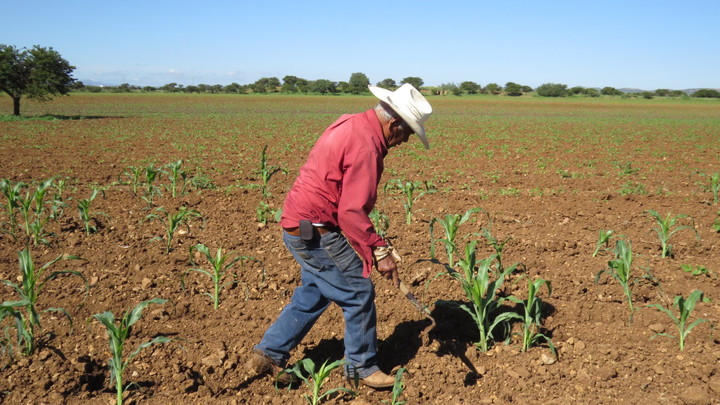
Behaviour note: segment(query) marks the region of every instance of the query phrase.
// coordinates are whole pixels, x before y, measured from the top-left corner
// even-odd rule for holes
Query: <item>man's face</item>
[[[388,138],[388,147],[390,148],[396,146],[408,141],[410,136],[414,133],[410,127],[402,121],[398,120],[394,120],[390,125],[389,130],[390,130],[390,134]]]

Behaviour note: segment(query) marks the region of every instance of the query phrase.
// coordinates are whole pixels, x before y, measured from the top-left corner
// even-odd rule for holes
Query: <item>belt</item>
[[[323,235],[329,232],[337,232],[337,229],[333,228],[324,227],[318,226],[313,226],[314,232],[315,230],[318,234]],[[299,237],[300,235],[300,231],[299,227],[292,227],[288,228],[283,228],[284,231],[290,235]]]

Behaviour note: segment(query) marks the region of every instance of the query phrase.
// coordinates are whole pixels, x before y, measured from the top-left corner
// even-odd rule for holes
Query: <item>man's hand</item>
[[[383,277],[393,282],[396,287],[399,287],[400,281],[397,265],[392,255],[388,255],[388,256],[378,261],[376,267]]]

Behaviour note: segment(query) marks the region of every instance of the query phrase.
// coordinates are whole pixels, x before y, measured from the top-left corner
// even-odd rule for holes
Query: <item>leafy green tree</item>
[[[523,94],[522,91],[522,86],[519,84],[512,82],[507,82],[504,89],[506,95],[511,96],[520,96]]]
[[[660,97],[665,97],[670,95],[671,91],[670,89],[657,89],[655,92],[656,95]]]
[[[55,96],[68,94],[71,90],[75,79],[70,76],[75,68],[56,51],[52,47],[46,48],[37,45],[30,49],[18,49],[11,45],[0,44],[0,90],[8,94],[13,99],[13,115],[20,116],[20,101],[23,96],[40,101],[49,101]]]
[[[536,91],[539,96],[548,97],[565,97],[568,91],[567,89],[567,85],[563,84],[551,83],[545,83],[537,88]]]
[[[501,93],[502,88],[496,83],[489,83],[485,88],[485,92],[487,93],[496,95]]]
[[[420,88],[424,83],[424,81],[419,77],[406,77],[399,83],[403,84],[407,83],[412,85],[414,87],[419,90]]]
[[[223,87],[222,92],[225,93],[241,93],[243,88],[242,86],[237,83],[234,82],[230,84]]]
[[[593,88],[584,88],[583,91],[583,95],[587,97],[599,97],[600,95],[599,91],[597,89]]]
[[[377,83],[377,86],[380,87],[387,89],[392,90],[398,87],[395,81],[391,78],[387,78]]]
[[[259,93],[276,92],[277,88],[281,86],[279,79],[276,77],[270,77],[268,78],[262,78],[256,81],[251,87],[253,91]]]
[[[602,88],[600,92],[603,95],[616,96],[621,95],[624,93],[612,87],[607,86],[603,88]]]
[[[576,95],[581,94],[584,92],[585,88],[580,86],[576,86],[569,89],[568,92],[571,95]]]
[[[323,79],[320,79],[313,81],[311,87],[311,91],[316,92],[323,94],[332,93],[336,93],[337,91],[335,82],[329,80]]]
[[[475,82],[471,81],[465,81],[460,84],[461,91],[462,90],[468,94],[476,94],[481,90],[481,86]]]
[[[352,73],[348,82],[349,86],[348,88],[348,92],[354,94],[358,94],[366,92],[370,83],[369,78],[365,74],[358,72]]]
[[[179,91],[178,84],[173,82],[174,83],[169,83],[164,85],[160,87],[160,90],[167,92],[175,92]]]
[[[534,91],[534,89],[532,87],[528,86],[524,85],[526,86],[522,86],[522,92],[525,93],[530,93]]]
[[[294,93],[301,91],[299,87],[303,85],[307,86],[307,80],[290,75],[288,75],[283,78],[283,84],[281,88],[281,92]]]
[[[693,97],[706,98],[720,98],[720,93],[718,90],[712,89],[700,89],[693,93]]]
[[[644,91],[639,94],[645,99],[651,99],[653,98],[655,94],[654,92]]]

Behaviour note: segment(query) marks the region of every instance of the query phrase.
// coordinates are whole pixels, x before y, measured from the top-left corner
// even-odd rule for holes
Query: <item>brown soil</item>
[[[431,324],[387,282],[375,276],[381,368],[387,372],[406,368],[404,399],[412,404],[610,404],[720,404],[720,350],[710,322],[700,324],[690,333],[682,353],[675,338],[653,337],[659,332],[678,335],[668,316],[644,305],[658,303],[670,308],[674,297],[700,288],[711,301],[699,304],[690,319],[720,320],[718,270],[720,247],[713,225],[719,208],[696,183],[703,179],[693,172],[718,172],[717,148],[668,146],[666,137],[625,139],[620,160],[641,171],[621,176],[608,162],[614,157],[591,141],[553,148],[531,146],[519,136],[485,140],[479,131],[476,139],[456,142],[473,151],[476,143],[497,151],[492,157],[479,152],[440,162],[436,149],[425,152],[413,145],[401,146],[414,153],[390,153],[384,178],[434,179],[441,191],[418,198],[412,224],[405,225],[401,201],[383,194],[378,204],[392,218],[388,234],[403,256],[402,277],[438,320],[425,343],[420,336]],[[11,404],[112,403],[116,394],[108,386],[108,345],[105,330],[91,315],[109,310],[117,316],[142,300],[161,296],[170,302],[148,307],[128,342],[130,349],[159,334],[173,338],[172,343],[148,347],[130,364],[124,379],[133,382],[128,399],[137,403],[301,404],[306,387],[275,390],[270,377],[249,377],[243,367],[250,350],[289,299],[299,280],[296,263],[282,245],[278,224],[260,225],[254,217],[260,191],[243,186],[259,181],[253,173],[267,136],[244,136],[231,150],[238,154],[227,161],[215,160],[216,138],[198,135],[193,128],[237,136],[236,128],[250,125],[243,117],[225,121],[135,116],[125,111],[126,117],[0,123],[0,132],[11,135],[3,141],[0,177],[18,181],[36,181],[61,173],[71,178],[67,196],[73,198],[59,222],[50,224],[50,244],[31,249],[37,265],[66,253],[83,257],[85,261],[60,261],[52,268],[81,270],[91,286],[86,293],[78,277],[62,277],[48,282],[39,299],[40,308],[63,307],[73,315],[74,325],[52,311],[42,314],[42,334],[36,354],[19,356],[0,372],[0,402]],[[435,303],[439,300],[466,301],[458,282],[443,276],[445,253],[438,243],[437,262],[430,261],[428,225],[432,218],[480,207],[492,218],[492,233],[500,239],[510,238],[504,251],[504,263],[524,263],[525,272],[513,274],[500,293],[524,297],[527,283],[522,276],[541,277],[552,282],[552,296],[543,288],[544,326],[559,354],[555,363],[546,344],[521,352],[516,334],[483,354],[472,345],[479,337],[471,319],[460,309]],[[90,184],[111,185],[127,166],[153,161],[162,164],[181,158],[203,168],[219,188],[196,190],[172,199],[167,192],[154,203],[173,211],[181,204],[200,211],[204,220],[191,222],[188,234],[177,235],[169,255],[153,238],[164,235],[160,222],[145,221],[148,205],[132,193],[128,184],[112,185],[96,203],[100,224],[99,232],[86,236],[76,214],[75,201],[89,196]],[[184,290],[180,280],[189,268],[188,248],[197,243],[223,248],[261,260],[236,266],[237,283],[223,290],[220,308],[214,311],[207,295],[211,280],[194,273],[188,274]],[[612,229],[631,242],[635,253],[633,298],[637,310],[632,321],[620,285],[605,275],[595,284],[595,275],[607,266],[611,250],[592,256],[600,229]],[[332,306],[296,350],[291,361],[309,357],[317,363],[342,358],[342,315]],[[341,111],[331,110],[308,125],[307,142],[288,148],[270,143],[270,163],[288,168],[288,175],[276,174],[271,183],[274,206],[280,204],[317,133]],[[692,217],[700,239],[689,229],[673,234],[674,258],[661,258],[650,210]],[[0,279],[18,280],[17,254],[27,239],[0,235]],[[360,388],[356,397],[333,397],[328,403],[379,404],[390,399],[390,393]],[[169,148],[157,127],[192,133],[192,148]],[[116,139],[91,135],[112,126],[142,133],[155,124],[150,135]],[[443,119],[442,112],[457,113],[457,105],[438,100],[431,130],[457,125]],[[461,237],[489,225],[488,216],[481,215],[461,228]],[[703,265],[712,272],[695,277],[679,268],[681,264]],[[626,182],[643,183],[648,193],[618,193]],[[695,144],[716,144],[717,127],[707,129]],[[52,113],[71,115],[63,100],[43,106]],[[357,98],[345,111],[361,111],[371,100]],[[325,387],[348,386],[336,371]],[[263,122],[252,131],[288,131],[296,127],[267,128]],[[15,299],[14,292],[3,286],[1,301]],[[492,250],[481,241],[479,258],[490,256]],[[544,170],[535,170],[541,157],[553,163]],[[532,124],[504,130],[523,134]],[[663,108],[634,111],[651,117]],[[594,166],[581,166],[587,161],[602,162]],[[560,168],[580,175],[561,175]]]

